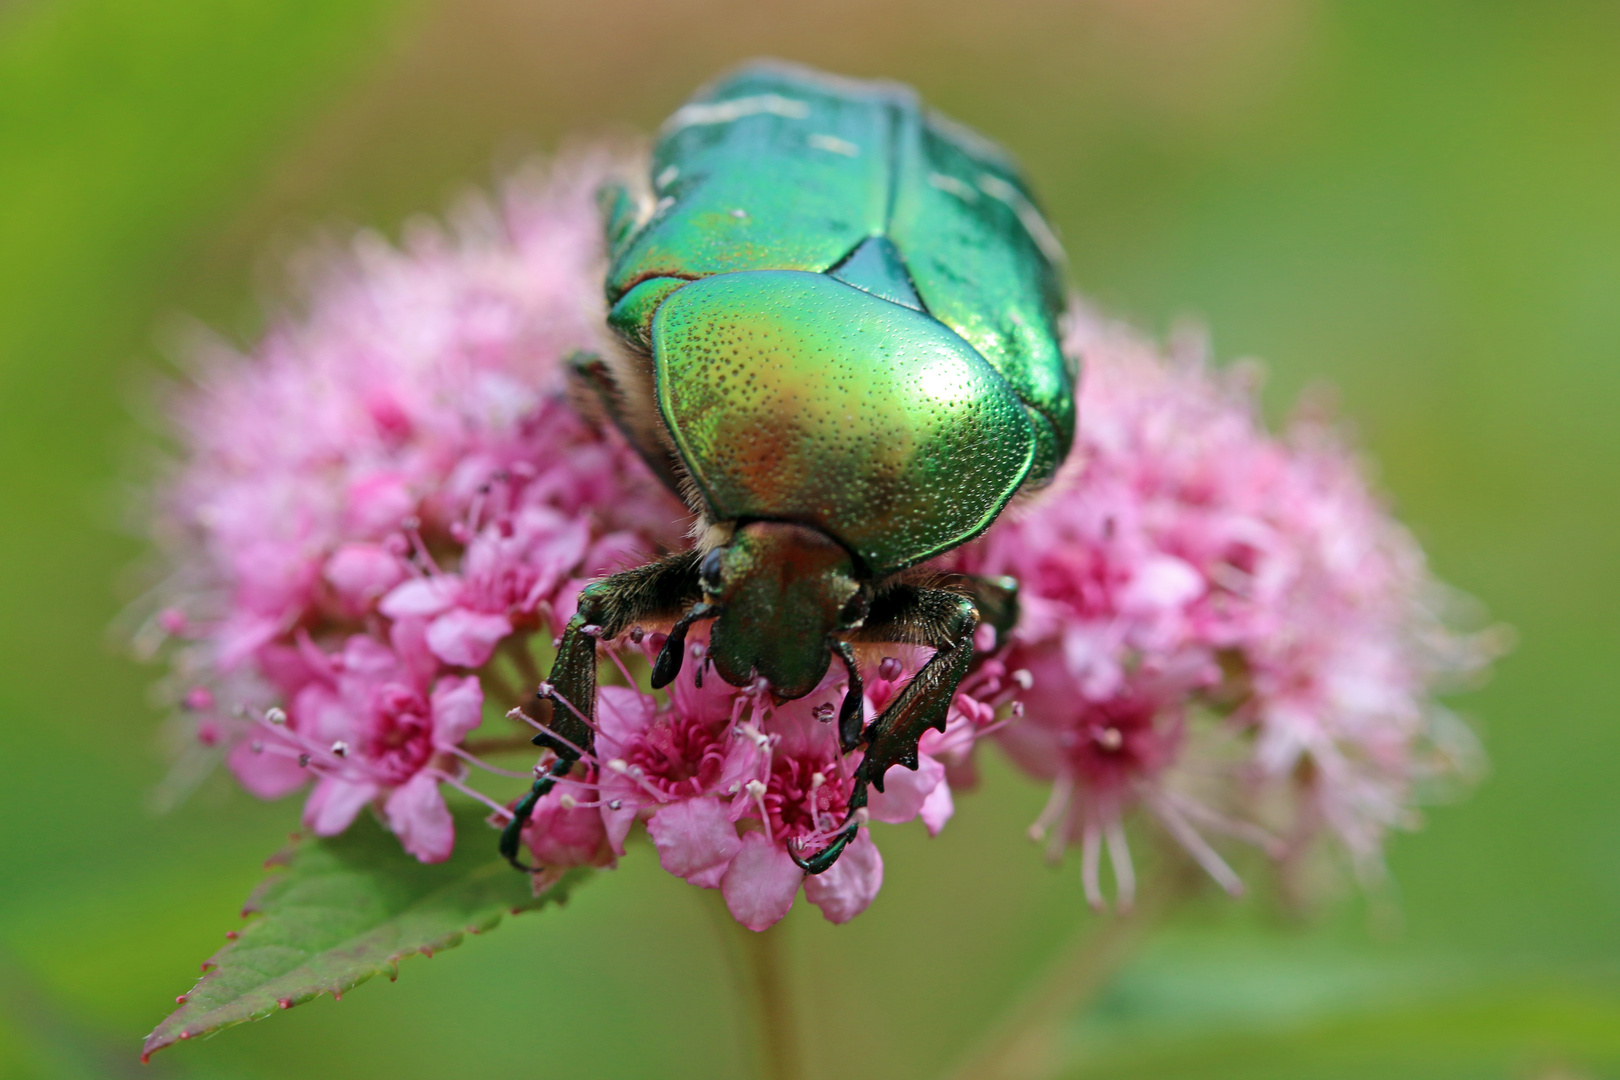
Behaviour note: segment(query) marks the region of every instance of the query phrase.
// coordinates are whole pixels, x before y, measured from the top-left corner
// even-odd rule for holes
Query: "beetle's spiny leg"
[[[598,730],[597,725],[592,716],[584,712],[549,682],[542,682],[534,695],[537,700],[549,700],[559,702],[572,713],[579,722],[592,731]],[[542,732],[531,739],[536,745],[546,745],[543,739],[557,735],[554,731],[539,724]]]
[[[896,763],[915,770],[918,764],[918,740],[927,729],[944,729],[953,696],[973,656],[973,637],[980,618],[973,602],[962,594],[945,589],[904,587],[887,592],[876,615],[856,636],[865,641],[887,640],[932,645],[937,651],[878,717],[859,732],[855,744],[866,742],[866,752],[856,772],[848,813],[834,840],[814,855],[804,858],[790,848],[789,855],[807,873],[820,874],[832,866],[865,820],[869,788],[883,791],[883,775]],[[832,647],[851,669],[852,688],[858,686],[850,643],[838,641]],[[847,694],[840,719],[840,739],[851,699],[860,704],[859,694]]]
[[[918,765],[918,742],[927,729],[944,730],[952,700],[972,658],[974,633],[980,618],[970,599],[947,590],[918,589],[907,609],[896,613],[896,630],[907,629],[936,647],[935,654],[863,733],[868,746],[858,773],[878,791],[883,791],[883,776],[896,763],[915,770]]]

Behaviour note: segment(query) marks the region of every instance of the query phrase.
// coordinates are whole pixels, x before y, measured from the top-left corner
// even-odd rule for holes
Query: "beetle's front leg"
[[[556,753],[558,759],[536,779],[502,832],[499,851],[516,869],[531,870],[516,859],[523,831],[538,803],[583,755],[593,751],[598,639],[612,639],[639,622],[671,617],[701,601],[696,552],[686,552],[620,573],[587,586],[580,594],[578,610],[565,629],[548,680],[536,690],[536,703],[544,729],[531,741]]]
[[[793,853],[794,860],[809,873],[818,874],[831,867],[852,837],[867,801],[868,786],[882,792],[884,774],[896,763],[915,770],[918,766],[919,740],[929,728],[943,731],[954,694],[970,663],[979,614],[972,600],[953,590],[900,585],[876,599],[866,626],[854,636],[857,640],[932,645],[937,651],[881,715],[865,727],[866,753],[856,773],[847,820],[833,844],[805,860]]]

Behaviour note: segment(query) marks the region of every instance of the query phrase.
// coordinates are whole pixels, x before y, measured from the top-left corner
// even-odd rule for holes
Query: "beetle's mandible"
[[[837,658],[850,680],[837,721],[844,751],[865,747],[844,827],[824,850],[792,854],[810,874],[828,869],[853,835],[868,795],[894,764],[916,769],[919,737],[943,726],[982,618],[1005,634],[1016,618],[1016,582],[921,574],[912,568],[980,534],[1021,488],[1051,479],[1074,437],[1074,380],[1058,344],[1062,252],[1015,165],[996,145],[925,108],[904,85],[850,80],[775,62],[750,64],[701,90],[662,125],[645,181],[606,189],[609,324],[625,344],[614,356],[577,356],[574,368],[645,460],[702,515],[705,531],[695,548],[609,577],[585,588],[540,695],[553,701],[549,729],[534,738],[558,758],[535,783],[502,836],[501,851],[515,864],[521,833],[537,802],[592,744],[598,642],[643,624],[671,626],[651,680],[662,687],[679,673],[691,624],[712,619],[708,655],[721,678],[740,687],[763,677],[779,701],[810,694]],[[878,718],[865,724],[854,645],[867,641],[932,646],[935,654]]]

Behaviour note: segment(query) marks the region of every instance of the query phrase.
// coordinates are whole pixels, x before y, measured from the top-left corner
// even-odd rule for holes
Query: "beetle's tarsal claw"
[[[855,830],[851,828],[843,831],[830,845],[808,858],[802,858],[790,845],[788,852],[793,861],[806,873],[813,876],[821,874],[832,867],[855,834]]]
[[[789,844],[788,853],[795,863],[809,875],[819,875],[832,867],[848,844],[855,838],[858,828],[868,822],[868,791],[867,782],[858,770],[855,783],[848,804],[848,812],[845,820],[833,842],[817,853],[804,859]]]
[[[672,628],[654,663],[650,683],[653,689],[662,688],[674,680],[681,670],[685,652],[685,643],[688,630],[693,622],[718,615],[720,610],[717,606],[701,602],[692,607]]]
[[[677,677],[682,667],[685,651],[686,626],[678,625],[670,633],[653,666],[650,682],[652,688],[658,689],[667,685]]]

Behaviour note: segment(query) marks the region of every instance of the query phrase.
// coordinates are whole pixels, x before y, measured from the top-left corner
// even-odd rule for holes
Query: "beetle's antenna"
[[[721,606],[700,601],[675,623],[655,661],[650,682],[652,688],[658,689],[670,684],[679,673],[684,659],[686,634],[692,623],[701,619],[717,617],[723,610]]]

